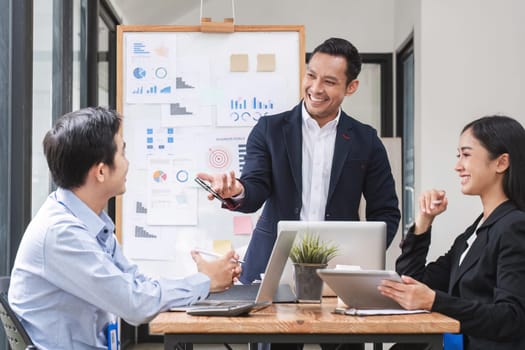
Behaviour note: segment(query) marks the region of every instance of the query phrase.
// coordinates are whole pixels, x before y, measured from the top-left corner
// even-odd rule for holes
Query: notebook
[[[216,293],[210,293],[207,299],[199,302],[186,309],[187,313],[192,313],[192,309],[198,308],[199,314],[204,314],[204,309],[208,306],[210,311],[210,315],[221,315],[219,309],[224,310],[224,316],[231,315],[232,309],[232,305],[243,309],[245,313],[252,309],[271,304],[275,300],[281,302],[295,302],[295,296],[288,285],[279,285],[280,278],[294,242],[297,231],[280,231],[278,234],[265,271],[264,277],[260,283],[249,285],[234,285],[224,292]],[[174,308],[173,311],[180,311],[180,308]],[[251,305],[251,309],[245,305]]]
[[[383,222],[359,221],[281,221],[278,225],[278,231],[297,231],[297,239],[299,239],[306,233],[318,234],[322,241],[328,241],[336,243],[339,248],[338,255],[329,262],[328,268],[335,268],[336,265],[350,265],[357,266],[362,269],[371,269],[382,270],[385,268],[386,250],[386,224]],[[293,272],[292,263],[289,258],[281,279],[281,283],[289,284],[293,286]],[[335,296],[335,293],[325,285],[323,292],[323,296]]]

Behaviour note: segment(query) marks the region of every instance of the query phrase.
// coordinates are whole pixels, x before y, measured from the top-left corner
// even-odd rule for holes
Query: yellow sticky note
[[[214,252],[222,255],[225,254],[231,250],[232,250],[232,245],[231,240],[213,240],[213,250]]]

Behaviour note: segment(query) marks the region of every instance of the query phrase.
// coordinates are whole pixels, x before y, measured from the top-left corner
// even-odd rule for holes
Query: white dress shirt
[[[99,216],[94,212],[72,192],[60,188],[49,196],[26,230],[19,248],[12,273],[8,299],[12,307],[17,314],[32,340],[39,349],[107,349],[106,326],[120,317],[134,325],[147,322],[158,313],[171,307],[189,304],[207,296],[210,282],[207,276],[199,273],[184,279],[176,280],[150,278],[140,273],[137,268],[126,259],[114,235],[114,224],[103,211]]]
[[[317,221],[324,221],[328,193],[337,130],[337,126],[341,113],[340,109],[337,116],[334,120],[327,123],[321,128],[317,122],[309,114],[305,107],[303,101],[302,112],[302,206],[300,216],[300,220]]]
[[[459,262],[459,264],[460,266],[477,237],[477,231],[482,224],[484,220],[480,220],[475,230],[471,236],[466,240],[467,245],[466,249],[465,249],[460,257]]]

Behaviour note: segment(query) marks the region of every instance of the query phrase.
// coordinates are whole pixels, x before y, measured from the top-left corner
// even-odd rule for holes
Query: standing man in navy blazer
[[[356,120],[340,110],[343,99],[356,91],[359,84],[357,77],[361,69],[361,60],[357,49],[345,39],[330,38],[313,50],[302,84],[304,99],[291,110],[275,115],[261,118],[251,131],[247,141],[247,155],[241,178],[236,180],[234,172],[222,174],[197,174],[200,178],[209,181],[214,189],[225,198],[232,198],[230,209],[248,213],[255,212],[265,203],[262,214],[257,223],[247,250],[240,280],[244,283],[250,283],[264,272],[277,235],[277,223],[281,220],[359,220],[358,210],[362,193],[366,201],[366,219],[370,221],[385,221],[387,225],[387,244],[391,243],[397,230],[400,216],[393,178],[386,151],[375,129]]]

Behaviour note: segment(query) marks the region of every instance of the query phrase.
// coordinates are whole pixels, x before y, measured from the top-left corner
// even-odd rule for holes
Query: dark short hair
[[[347,63],[346,75],[347,77],[347,85],[353,80],[357,78],[361,70],[362,63],[360,55],[357,49],[353,44],[348,41],[344,39],[338,38],[329,38],[323,42],[323,43],[316,47],[312,53],[311,57],[317,53],[325,53],[334,56],[341,56],[345,58]]]
[[[514,202],[521,210],[525,210],[525,130],[521,124],[511,117],[494,115],[495,116],[486,116],[475,120],[469,123],[463,128],[462,133],[470,129],[473,135],[482,145],[488,152],[491,159],[495,159],[502,154],[509,153],[509,167],[504,175],[503,182],[503,189],[506,196]]]
[[[68,189],[76,188],[84,184],[89,169],[94,165],[102,162],[112,167],[117,147],[113,139],[118,132],[121,122],[121,118],[116,111],[100,107],[90,107],[66,114],[59,118],[52,129],[47,132],[43,141],[43,148],[52,177],[57,186]]]

